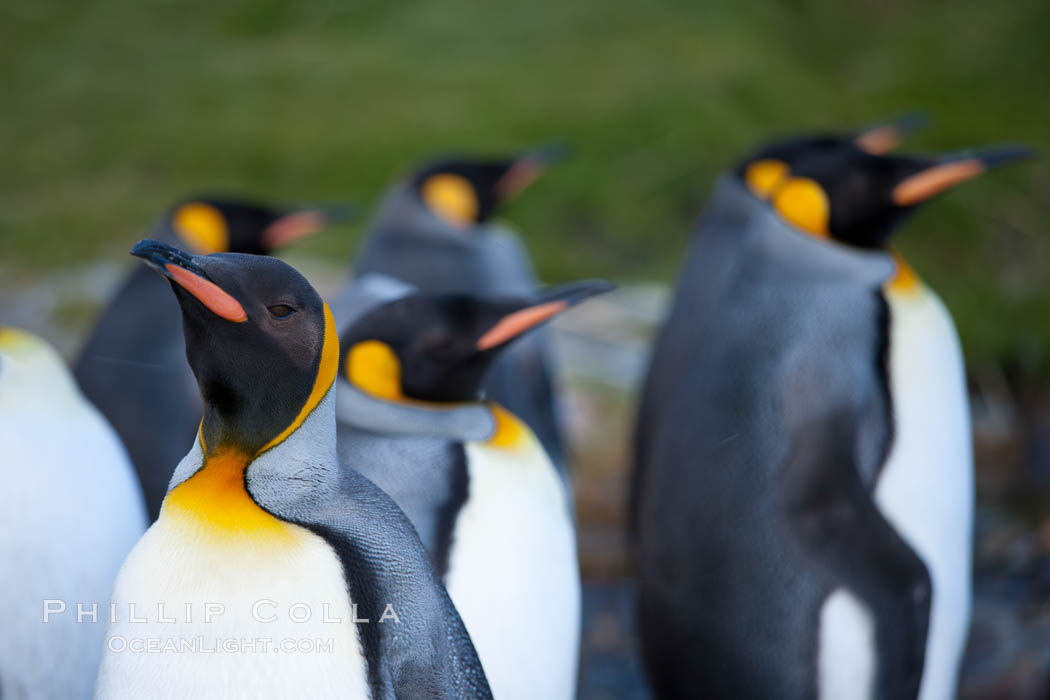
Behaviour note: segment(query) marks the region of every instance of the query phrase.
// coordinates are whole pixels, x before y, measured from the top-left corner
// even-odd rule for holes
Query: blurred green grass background
[[[934,126],[906,145],[916,149],[950,149],[1001,141],[1022,141],[1050,154],[1050,4],[1044,0],[839,3],[802,0],[774,5],[747,0],[698,3],[535,0],[529,3],[283,1],[5,2],[0,10],[0,150],[0,267],[6,275],[33,275],[98,258],[120,259],[168,203],[187,192],[218,189],[283,201],[357,200],[370,210],[389,181],[428,154],[450,151],[506,151],[551,140],[571,142],[576,155],[541,180],[505,213],[523,230],[545,281],[600,275],[619,280],[672,280],[691,226],[717,173],[770,136],[821,127],[848,128],[916,108],[928,110]],[[1050,170],[1038,162],[988,176],[931,205],[902,230],[898,245],[953,309],[971,363],[1003,362],[1040,372],[1050,366]],[[347,260],[368,218],[306,242],[297,251]]]

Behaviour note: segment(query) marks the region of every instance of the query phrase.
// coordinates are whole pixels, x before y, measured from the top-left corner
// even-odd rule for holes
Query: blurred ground
[[[398,3],[322,0],[236,0],[220,4],[197,0],[87,0],[75,3],[40,0],[0,3],[0,154],[0,277],[124,255],[135,232],[142,232],[168,203],[192,190],[217,189],[293,201],[354,199],[368,206],[394,175],[434,151],[511,149],[557,139],[573,144],[576,156],[539,182],[507,212],[526,232],[543,278],[552,282],[593,275],[622,280],[670,279],[712,178],[737,158],[774,134],[818,127],[848,128],[914,108],[928,109],[935,124],[907,147],[943,150],[1006,140],[1024,141],[1050,153],[1050,76],[1045,35],[1050,16],[1047,0],[934,0],[930,2],[802,0],[773,4],[750,0],[654,0]],[[978,365],[1007,358],[1033,373],[1050,367],[1050,209],[1050,171],[1044,166],[1020,166],[966,187],[926,210],[898,243],[956,311],[968,357]],[[358,224],[305,244],[312,253],[343,260],[362,227]]]
[[[77,3],[42,0],[0,3],[0,153],[0,320],[40,331],[69,356],[128,261],[126,251],[170,202],[190,192],[219,190],[290,202],[358,200],[367,210],[392,178],[435,151],[503,151],[558,139],[572,144],[576,155],[536,183],[506,213],[524,230],[543,279],[553,282],[598,275],[627,283],[616,296],[587,304],[557,326],[567,414],[572,424],[587,622],[581,698],[644,697],[630,633],[630,573],[621,536],[627,447],[647,339],[660,315],[665,292],[643,280],[672,280],[690,228],[717,173],[771,135],[818,127],[847,128],[916,108],[927,109],[935,123],[906,146],[937,151],[1002,141],[1022,141],[1050,153],[1050,56],[1046,43],[1050,6],[1045,0],[934,0],[930,2],[801,0],[771,5],[753,0],[578,1],[398,3],[322,0],[238,0],[220,5],[199,0],[89,0]],[[979,486],[974,639],[963,679],[966,700],[1050,697],[1050,206],[1050,169],[1038,162],[984,177],[931,205],[900,233],[898,245],[954,311],[971,371]],[[336,283],[367,217],[297,247],[294,261],[324,290]]]
[[[614,293],[588,302],[555,322],[555,347],[563,388],[563,406],[572,440],[581,565],[585,582],[583,648],[579,700],[649,697],[633,633],[633,579],[623,536],[629,449],[633,428],[633,395],[644,374],[648,343],[668,299],[664,285],[626,285]],[[970,384],[976,446],[978,502],[976,529],[974,623],[959,696],[964,700],[1045,700],[1050,691],[1050,384],[1020,386],[1007,369],[975,373]],[[0,324],[11,323],[41,332],[70,356],[75,351],[90,319],[131,262],[82,265],[17,288],[0,279]],[[324,293],[330,293],[344,280],[345,268],[310,257],[296,256],[290,260]]]

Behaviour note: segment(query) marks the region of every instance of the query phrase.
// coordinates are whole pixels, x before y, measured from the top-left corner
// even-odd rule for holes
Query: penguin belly
[[[889,377],[895,425],[894,441],[875,486],[875,500],[882,513],[926,565],[932,582],[931,614],[919,700],[943,700],[955,697],[958,669],[968,635],[971,593],[971,557],[974,501],[974,485],[970,422],[962,354],[951,318],[938,296],[919,282],[904,291],[890,287],[885,293],[890,309]]]
[[[520,442],[507,448],[480,443],[465,443],[469,481],[468,497],[456,520],[445,583],[449,593],[473,641],[495,697],[502,700],[543,698],[553,700],[575,697],[580,627],[580,585],[574,529],[564,486],[541,445],[532,433],[524,430]]]
[[[191,517],[164,507],[160,517],[138,543],[121,570],[113,594],[113,614],[96,687],[98,700],[122,698],[370,698],[365,660],[339,557],[323,538],[259,510],[260,520],[246,525],[242,531],[217,533]]]
[[[92,406],[78,396],[59,401],[47,386],[38,386],[39,398],[11,396],[0,385],[0,442],[3,446],[3,486],[0,493],[0,563],[0,690],[2,698],[89,699],[103,647],[110,591],[121,564],[146,526],[143,504],[130,462],[115,433]],[[45,623],[45,609],[52,611]],[[78,623],[78,604],[83,615]]]

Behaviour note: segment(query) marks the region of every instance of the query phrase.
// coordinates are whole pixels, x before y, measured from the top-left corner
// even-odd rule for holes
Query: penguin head
[[[1031,155],[1028,149],[1010,146],[943,156],[927,157],[895,155],[886,152],[917,126],[916,117],[908,117],[853,135],[822,135],[782,142],[765,147],[739,166],[738,175],[754,195],[768,202],[787,223],[808,234],[863,249],[885,249],[895,229],[916,206],[994,167]]]
[[[893,150],[906,136],[927,124],[925,114],[912,113],[880,123],[854,133],[821,133],[781,140],[764,145],[742,162],[735,173],[755,196],[766,201],[791,173],[793,164],[803,157],[825,155],[841,152],[859,152],[881,155]]]
[[[169,280],[182,311],[187,357],[197,381],[205,407],[200,436],[207,452],[235,450],[250,457],[268,449],[292,433],[327,393],[338,372],[338,341],[331,312],[305,278],[292,267],[274,258],[235,253],[192,255],[158,241],[147,239],[136,244],[131,251]]]
[[[315,233],[328,224],[344,220],[351,216],[353,208],[348,206],[291,208],[276,208],[254,202],[204,196],[189,198],[175,205],[166,215],[161,224],[165,237],[201,255],[228,252],[266,255],[295,241]]]
[[[480,397],[486,371],[497,354],[516,338],[591,296],[611,290],[614,286],[604,281],[586,281],[554,288],[535,299],[513,298],[485,299],[468,295],[416,293],[380,305],[358,319],[341,337],[342,358],[340,364],[343,377],[354,387],[375,397],[393,401],[411,400],[440,403],[477,401]]]
[[[513,157],[485,159],[471,158],[448,158],[430,164],[417,171],[411,179],[410,186],[425,208],[444,222],[456,228],[466,228],[486,222],[500,206],[514,198],[538,177],[549,165],[563,157],[565,148],[549,146],[528,151]]]
[[[790,173],[771,193],[770,202],[779,215],[795,227],[814,236],[833,239],[846,245],[868,249],[885,249],[893,232],[915,207],[991,168],[1031,155],[1028,149],[1010,146],[940,157],[919,157],[870,154],[849,144],[840,148],[804,153],[792,161]]]

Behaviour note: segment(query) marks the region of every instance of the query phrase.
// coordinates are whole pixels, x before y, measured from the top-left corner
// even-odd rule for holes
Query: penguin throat
[[[489,407],[495,423],[495,429],[492,434],[484,443],[489,446],[506,449],[518,448],[524,444],[530,432],[529,428],[515,415],[493,402]]]
[[[893,276],[886,284],[887,288],[895,292],[904,293],[914,293],[918,291],[920,284],[920,280],[917,274],[914,270],[904,259],[899,253],[893,252],[893,258],[895,265],[895,271]]]
[[[260,507],[247,491],[245,472],[250,462],[249,456],[238,449],[222,450],[205,457],[202,468],[171,491],[163,503],[161,514],[215,533],[227,538],[232,536],[278,538],[290,537],[288,525]]]

